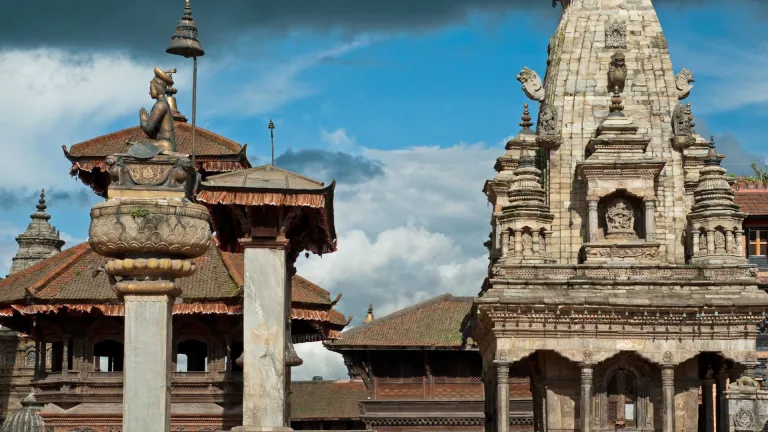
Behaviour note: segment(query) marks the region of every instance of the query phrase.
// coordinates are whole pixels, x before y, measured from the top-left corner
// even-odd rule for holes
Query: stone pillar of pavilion
[[[290,391],[289,368],[302,363],[293,349],[290,333],[290,317],[288,312],[290,293],[290,276],[295,272],[294,263],[299,254],[305,250],[321,254],[335,251],[336,235],[333,220],[333,195],[335,181],[329,186],[273,166],[269,165],[210,177],[202,183],[197,199],[209,206],[219,247],[228,251],[243,250],[245,257],[244,266],[243,355],[237,362],[243,366],[243,425],[233,430],[244,431],[290,431],[287,409]]]
[[[210,216],[206,208],[193,202],[193,193],[199,179],[188,156],[177,153],[171,111],[165,95],[167,87],[173,84],[171,77],[159,69],[155,69],[155,76],[150,85],[150,94],[157,100],[150,114],[142,109],[140,113],[141,126],[153,141],[146,143],[126,142],[126,152],[109,156],[107,160],[111,182],[107,191],[107,200],[92,207],[89,243],[94,251],[111,259],[99,270],[107,273],[114,287],[125,303],[123,414],[123,431],[168,431],[170,427],[170,379],[171,365],[172,309],[175,299],[181,293],[174,280],[193,274],[196,265],[190,260],[203,255],[211,243]]]

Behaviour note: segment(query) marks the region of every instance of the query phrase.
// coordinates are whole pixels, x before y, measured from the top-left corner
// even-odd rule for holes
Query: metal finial
[[[276,165],[275,164],[274,145],[274,136],[273,131],[275,127],[273,122],[271,118],[268,125],[268,127],[270,130],[271,145],[272,161],[272,166]]]
[[[43,212],[47,207],[45,201],[45,189],[42,189],[41,192],[39,200],[37,206],[36,206],[38,210],[39,211]]]
[[[524,110],[521,116],[521,123],[518,125],[523,128],[523,133],[533,133],[531,128],[534,124],[531,122],[532,118],[529,112],[528,105],[527,102],[524,106]]]
[[[716,152],[714,136],[711,136],[709,146],[708,154],[704,161],[705,165],[720,165],[721,160],[719,156],[718,156]]]
[[[367,324],[373,321],[374,319],[373,310],[373,306],[374,305],[370,304],[368,309],[366,317],[364,321],[364,324]]]
[[[188,58],[191,57],[199,57],[204,55],[204,51],[198,38],[198,31],[197,26],[193,18],[189,0],[185,0],[185,6],[184,13],[177,24],[166,52],[170,54],[183,56]]]

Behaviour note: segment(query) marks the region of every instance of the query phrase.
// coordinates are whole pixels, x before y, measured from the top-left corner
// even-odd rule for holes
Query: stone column
[[[510,235],[510,233],[508,229],[503,229],[501,233],[501,250],[502,258],[504,258],[508,255],[509,251]]]
[[[593,371],[592,365],[584,363],[580,365],[581,369],[581,388],[580,411],[580,432],[590,432],[592,416],[592,393]]]
[[[656,241],[655,211],[655,201],[648,199],[644,200],[645,215],[645,219],[646,241],[651,242]]]
[[[706,229],[707,250],[707,254],[712,256],[715,252],[714,234],[714,230],[708,229],[707,231]]]
[[[243,427],[237,429],[245,432],[258,431],[288,431],[292,430],[284,424],[286,385],[285,359],[286,333],[285,317],[286,299],[285,290],[288,241],[284,237],[241,241],[245,253],[243,327],[244,348],[242,365],[243,369]]]
[[[509,432],[509,365],[505,363],[500,363],[496,364],[497,372],[497,432]]]
[[[716,381],[716,432],[729,432],[728,413],[728,403],[726,391],[728,375],[727,368],[723,365],[715,377]]]
[[[743,241],[744,231],[742,230],[738,230],[736,231],[735,232],[736,241],[737,255],[740,256],[745,256],[745,253],[743,245]]]
[[[514,245],[514,250],[515,256],[522,256],[523,252],[522,243],[522,231],[520,230],[515,230],[514,235],[515,242]]]
[[[598,200],[589,200],[588,203],[589,238],[589,242],[593,243],[597,242],[598,238]]]
[[[62,366],[62,376],[68,375],[68,372],[71,367],[69,363],[69,338],[70,337],[66,336],[62,338],[63,351]]]
[[[532,231],[531,235],[532,237],[532,252],[534,256],[535,256],[539,255],[540,249],[540,232],[536,231]]]
[[[726,230],[725,233],[725,244],[726,254],[734,254],[735,256],[733,245],[734,245],[733,238],[733,231],[731,230]]]
[[[549,255],[552,236],[552,232],[550,231],[545,231],[544,234],[544,245],[542,249],[542,252],[548,255]]]
[[[158,425],[165,425],[163,430],[170,430],[170,385],[171,363],[172,311],[174,297],[163,292],[163,288],[173,288],[175,283],[167,282],[157,282],[158,288],[154,293],[124,295],[125,312],[124,325],[124,347],[126,355],[124,356],[123,415],[123,431],[145,431],[158,430]]]
[[[702,398],[704,427],[703,432],[714,432],[714,409],[713,405],[714,399],[713,389],[715,382],[711,375],[711,368],[710,373],[706,377],[702,379]]]
[[[694,257],[699,255],[700,251],[699,252],[700,246],[700,239],[701,235],[700,231],[696,230],[694,230],[692,234],[692,256]]]
[[[675,419],[674,398],[675,394],[674,381],[674,365],[662,365],[662,404],[663,432],[675,432]]]

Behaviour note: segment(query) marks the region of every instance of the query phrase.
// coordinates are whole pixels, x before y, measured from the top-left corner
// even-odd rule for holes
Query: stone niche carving
[[[694,85],[690,84],[695,82],[693,72],[689,70],[684,68],[677,74],[675,78],[675,82],[678,93],[678,98],[681,100],[686,99],[689,95]]]
[[[632,240],[637,239],[637,234],[634,228],[635,222],[635,217],[634,208],[630,202],[623,198],[619,197],[610,201],[606,209],[606,224],[607,228],[606,239],[627,239]]]
[[[540,108],[536,132],[537,133],[536,142],[539,146],[549,149],[555,149],[559,147],[561,143],[560,136],[557,129],[558,119],[557,109],[553,106],[549,104],[544,104]]]
[[[541,79],[537,73],[527,67],[524,67],[516,78],[522,85],[522,89],[526,96],[532,100],[539,101],[543,101],[545,98],[545,90]]]
[[[626,21],[617,19],[606,22],[605,26],[606,48],[618,48],[623,49],[627,48],[627,30]]]

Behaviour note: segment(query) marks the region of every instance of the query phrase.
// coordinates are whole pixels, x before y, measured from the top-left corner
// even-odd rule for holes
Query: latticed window
[[[636,378],[633,373],[625,369],[619,369],[609,378],[607,389],[607,422],[612,426],[621,423],[628,427],[636,427],[637,412],[636,408],[637,404],[637,383]]]
[[[749,230],[749,256],[764,256],[768,255],[768,230]]]

